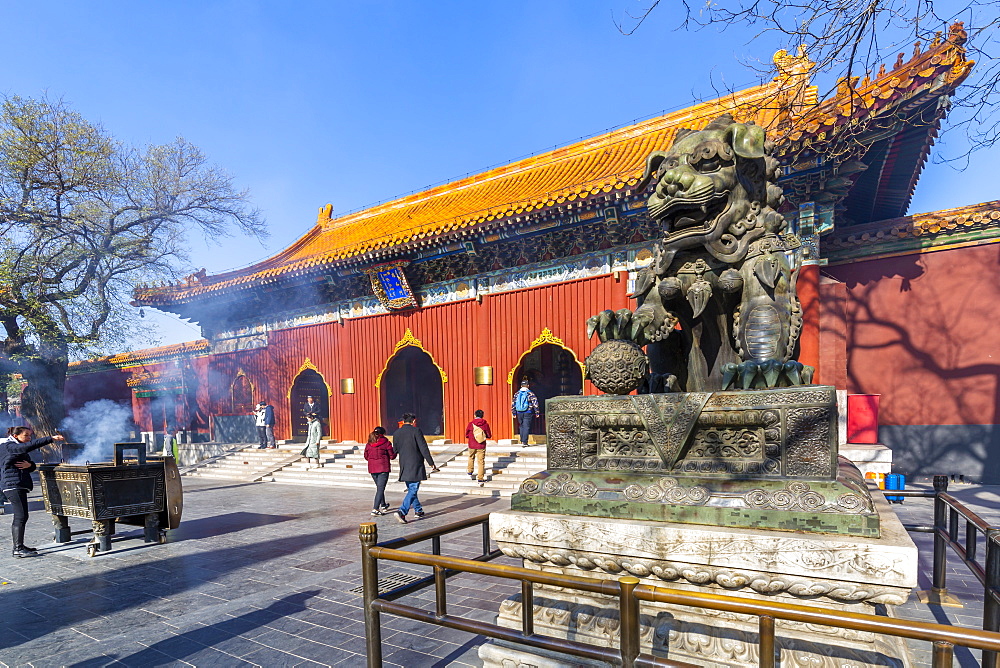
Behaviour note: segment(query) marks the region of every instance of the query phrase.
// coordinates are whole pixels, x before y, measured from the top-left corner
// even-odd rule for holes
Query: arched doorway
[[[531,347],[521,358],[510,377],[512,394],[518,389],[522,380],[526,378],[530,381],[530,388],[538,399],[541,418],[532,424],[531,434],[545,434],[546,425],[545,416],[545,400],[552,397],[583,394],[583,372],[572,351],[556,343],[540,343]],[[515,436],[518,430],[515,420],[514,430]]]
[[[247,376],[243,371],[239,371],[231,386],[232,408],[232,414],[237,415],[248,415],[252,413],[254,409],[253,402],[253,387]]]
[[[410,412],[418,416],[418,425],[426,435],[440,435],[444,433],[443,381],[441,372],[428,353],[415,346],[408,345],[399,349],[389,361],[380,379],[382,424],[390,435],[395,432],[403,413]]]
[[[322,421],[324,426],[323,431],[325,435],[329,435],[329,390],[321,374],[313,368],[305,368],[296,376],[289,394],[290,403],[289,410],[292,438],[297,439],[306,437],[308,430],[307,421],[302,411],[308,396],[312,396],[319,405]]]

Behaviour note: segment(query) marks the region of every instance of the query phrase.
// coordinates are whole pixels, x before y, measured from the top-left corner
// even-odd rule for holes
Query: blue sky
[[[748,59],[768,60],[780,44],[745,30],[674,32],[679,17],[667,2],[632,37],[620,34],[612,19],[645,6],[635,0],[566,0],[326,2],[315,1],[35,2],[0,0],[0,40],[7,56],[0,92],[25,96],[62,96],[89,119],[100,122],[119,139],[134,144],[163,143],[184,135],[248,189],[268,220],[271,236],[266,243],[236,238],[214,245],[192,238],[192,264],[214,273],[251,264],[286,247],[313,226],[318,208],[329,202],[341,213],[505,162],[713,96],[713,86],[747,86],[758,80],[742,63]],[[919,212],[1000,198],[989,174],[998,152],[979,152],[964,173],[946,165],[930,165],[924,172],[910,211]],[[197,327],[147,312],[144,325],[160,327],[161,344],[199,338]],[[960,136],[947,149],[960,152]]]

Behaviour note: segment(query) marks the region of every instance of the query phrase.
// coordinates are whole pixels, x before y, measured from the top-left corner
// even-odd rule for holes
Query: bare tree
[[[40,433],[52,433],[64,416],[63,393],[68,363],[73,355],[81,356],[122,338],[133,315],[127,301],[136,283],[176,278],[186,263],[186,239],[190,231],[199,230],[212,239],[237,231],[263,236],[261,214],[249,204],[247,193],[235,189],[229,176],[207,163],[203,153],[183,139],[141,150],[116,141],[99,125],[90,123],[60,100],[9,98],[4,101],[0,118],[0,276],[0,322],[6,335],[0,354],[0,372],[19,371],[28,384],[22,399],[22,413]]]
[[[961,132],[968,140],[967,145],[953,154],[951,158],[964,158],[973,150],[995,144],[1000,138],[1000,61],[996,54],[998,45],[994,32],[1000,22],[1000,0],[969,0],[958,6],[933,0],[754,0],[719,0],[697,5],[685,0],[675,4],[652,0],[635,12],[626,12],[623,20],[615,20],[621,33],[633,34],[655,10],[676,18],[678,29],[695,30],[707,28],[722,30],[732,26],[744,26],[756,31],[754,39],[769,39],[790,53],[804,52],[815,63],[814,75],[837,77],[837,82],[828,84],[822,99],[844,84],[852,90],[858,80],[875,74],[884,63],[903,62],[896,56],[914,48],[914,43],[929,44],[939,43],[953,23],[964,22],[963,46],[969,58],[978,62],[972,74],[950,100],[952,107],[948,132]],[[748,63],[760,76],[780,75],[778,62]]]

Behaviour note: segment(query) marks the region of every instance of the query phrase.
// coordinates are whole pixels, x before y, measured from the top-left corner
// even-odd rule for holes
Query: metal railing
[[[948,492],[948,476],[939,475],[933,477],[933,491],[890,491],[889,496],[934,498],[934,526],[903,525],[908,531],[934,533],[932,577],[932,602],[943,602],[947,600],[947,552],[950,547],[983,585],[983,629],[990,632],[1000,632],[1000,527],[991,525]],[[981,664],[984,668],[998,668],[998,652],[991,649],[983,652]],[[980,560],[979,539],[981,535],[984,541],[983,560]],[[963,519],[965,523],[964,532],[960,530]]]
[[[520,567],[485,563],[501,554],[499,550],[490,550],[487,514],[378,545],[376,523],[360,524],[368,667],[376,668],[382,665],[380,614],[385,613],[533,647],[625,666],[689,667],[693,664],[663,659],[640,651],[640,601],[663,603],[730,612],[758,617],[759,666],[770,668],[776,666],[775,620],[779,619],[931,642],[934,668],[951,668],[955,645],[982,650],[985,657],[1000,652],[1000,633],[773,601],[764,601],[639,584],[638,578],[627,576],[614,580],[550,573]],[[534,633],[534,588],[536,584],[560,587],[618,598],[620,618],[620,641],[617,650]],[[446,577],[460,572],[521,581],[521,626],[519,630],[448,614]],[[378,591],[378,560],[385,560],[432,567],[434,573],[414,583],[382,593]],[[440,536],[483,525],[483,553],[474,560],[440,555]],[[435,587],[435,607],[433,611],[394,602],[396,598],[431,584]],[[432,553],[406,551],[397,548],[432,540]]]

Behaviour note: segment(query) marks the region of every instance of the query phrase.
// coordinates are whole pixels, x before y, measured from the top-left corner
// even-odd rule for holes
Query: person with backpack
[[[529,382],[526,378],[521,381],[521,387],[514,395],[511,406],[511,413],[518,420],[520,441],[522,446],[527,446],[533,419],[540,417],[539,406],[536,395],[529,388]]]
[[[480,409],[475,411],[473,420],[468,423],[466,433],[469,448],[467,470],[469,476],[476,479],[480,486],[484,486],[485,478],[485,456],[487,439],[492,437],[490,426],[484,418],[484,411]],[[474,472],[474,463],[478,467],[478,478]]]

